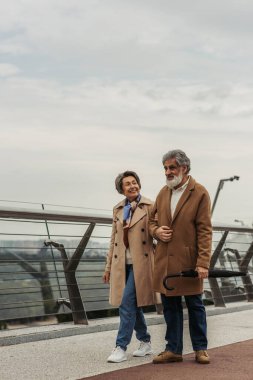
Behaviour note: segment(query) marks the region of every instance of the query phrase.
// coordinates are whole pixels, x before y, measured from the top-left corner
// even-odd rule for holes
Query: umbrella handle
[[[168,286],[167,282],[169,278],[176,277],[189,277],[194,278],[198,277],[198,272],[194,270],[190,269],[191,270],[183,271],[178,273],[172,274],[170,274],[164,277],[163,281],[163,285],[167,290],[171,291],[175,289],[176,288]]]
[[[176,288],[168,286],[167,282],[169,278],[174,277],[181,277],[181,273],[179,274],[175,275],[171,276],[173,275],[168,275],[165,277],[164,277],[163,281],[163,285],[165,288],[166,289],[170,291],[174,290]]]

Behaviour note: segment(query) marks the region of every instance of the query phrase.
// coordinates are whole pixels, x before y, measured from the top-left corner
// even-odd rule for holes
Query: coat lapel
[[[146,211],[143,209],[141,205],[139,205],[136,209],[133,214],[133,216],[131,220],[129,228],[133,227],[133,225],[134,225],[141,219],[146,215]]]
[[[167,192],[166,203],[167,203],[165,207],[166,207],[168,219],[169,221],[169,226],[171,223],[172,219],[171,212],[171,208],[170,203],[171,205],[171,198],[172,192],[167,186]]]
[[[134,225],[140,220],[147,214],[146,207],[145,209],[144,205],[152,205],[153,203],[148,198],[141,196],[140,202],[139,203],[134,213],[130,223],[130,228]]]
[[[138,205],[135,211],[131,220],[129,228],[130,228],[134,225],[147,214],[147,213],[144,207],[145,204],[150,205],[152,205],[152,202],[147,198],[142,196]],[[115,206],[115,207],[117,210],[116,216],[123,226],[123,209],[125,205],[125,199],[124,199]]]
[[[121,223],[123,226],[123,207],[121,208],[119,208],[117,213],[117,217],[118,219]]]
[[[124,200],[120,202],[115,206],[116,210],[117,208],[116,217],[121,223],[123,226],[123,209],[125,204],[125,200]]]

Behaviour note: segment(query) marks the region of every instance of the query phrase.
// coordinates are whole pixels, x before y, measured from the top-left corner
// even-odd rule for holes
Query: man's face
[[[164,166],[167,186],[171,189],[180,187],[182,181],[184,176],[186,173],[186,166],[179,166],[176,161],[176,159],[169,159],[164,162]]]

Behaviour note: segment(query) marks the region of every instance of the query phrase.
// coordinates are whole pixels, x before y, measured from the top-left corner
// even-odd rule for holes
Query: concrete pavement
[[[115,344],[115,340],[118,318],[112,318],[102,321],[92,321],[89,326],[76,327],[72,325],[53,326],[50,334],[49,328],[38,328],[34,331],[4,331],[0,332],[1,355],[0,380],[24,379],[29,380],[74,380],[127,367],[148,363],[152,360],[152,356],[141,358],[133,358],[131,354],[138,346],[138,342],[134,336],[128,350],[128,361],[119,364],[107,363],[106,360]],[[227,305],[227,309],[210,307],[207,308],[208,320],[208,330],[209,348],[218,347],[237,342],[253,339],[253,304],[245,302]],[[163,317],[153,314],[147,316],[150,331],[152,338],[152,347],[157,354],[164,349],[164,340],[165,326],[163,322]],[[188,321],[185,319],[184,340],[184,354],[192,352],[188,329]],[[16,333],[19,343],[26,337],[29,343],[13,344]],[[12,338],[12,345],[5,345],[8,339]],[[63,334],[61,338],[55,339],[60,330]],[[71,331],[78,335],[64,336],[64,332],[68,335]],[[47,340],[41,340],[44,330],[44,337],[48,336]],[[36,334],[39,339],[35,340]],[[33,341],[29,341],[31,337]]]

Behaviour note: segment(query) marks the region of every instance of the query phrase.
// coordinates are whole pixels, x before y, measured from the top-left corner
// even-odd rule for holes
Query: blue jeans
[[[182,297],[178,296],[166,297],[165,295],[161,294],[162,301],[164,309],[164,316],[167,326],[165,338],[167,342],[166,347],[166,351],[170,351],[177,354],[182,354],[183,348],[183,316]],[[192,345],[194,351],[207,349],[207,328],[205,308],[202,301],[202,296],[200,295],[194,295],[184,296],[187,308],[188,308],[190,334]]]
[[[137,306],[136,292],[134,279],[133,266],[131,265],[126,265],[126,285],[124,289],[122,300],[119,309],[120,323],[116,341],[116,346],[120,346],[122,349],[127,350],[127,346],[130,342],[133,334],[134,329],[136,333],[136,338],[141,341],[150,342],[150,335],[147,331],[147,328],[142,308],[138,307]]]

